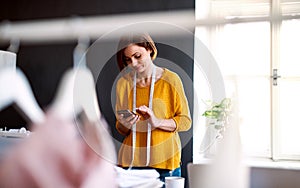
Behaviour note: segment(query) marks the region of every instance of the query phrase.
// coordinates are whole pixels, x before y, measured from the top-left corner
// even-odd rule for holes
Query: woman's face
[[[131,44],[124,50],[124,54],[126,63],[139,73],[141,73],[146,71],[150,68],[151,68],[152,61],[151,56],[151,50],[147,50],[146,48],[139,46],[135,44]]]

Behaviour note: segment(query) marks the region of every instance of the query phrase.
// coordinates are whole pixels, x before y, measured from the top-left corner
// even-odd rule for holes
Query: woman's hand
[[[140,119],[144,120],[148,120],[151,125],[153,128],[157,128],[160,127],[161,121],[161,120],[157,118],[152,110],[148,107],[144,105],[136,109],[137,113],[141,115],[143,117]]]
[[[124,117],[124,115],[122,114],[116,114],[117,120],[124,126],[128,129],[131,129],[134,124],[139,120],[139,115],[132,115],[128,117]]]
[[[141,119],[149,121],[150,124],[154,129],[157,128],[167,131],[172,131],[176,130],[176,124],[174,120],[172,119],[161,119],[157,118],[152,110],[148,107],[144,105],[136,109],[137,113],[141,115],[142,117]]]

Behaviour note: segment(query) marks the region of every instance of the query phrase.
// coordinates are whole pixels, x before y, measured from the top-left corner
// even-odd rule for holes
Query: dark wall
[[[195,8],[193,0],[142,0],[108,0],[110,1],[102,0],[48,0],[44,1],[38,0],[6,0],[1,2],[0,11],[0,20],[8,20],[12,21],[21,20],[28,20],[37,19],[54,18],[76,16],[106,15],[113,14],[128,13],[132,13],[150,11],[163,11],[174,10],[191,9]]]
[[[9,1],[1,2],[0,11],[0,21],[10,20],[11,22],[15,21],[28,20],[26,21],[49,18],[62,18],[76,16],[87,16],[108,15],[124,13],[131,13],[155,11],[165,11],[189,9],[194,10],[194,0],[168,0],[158,1],[154,0],[150,1],[132,0],[112,0],[108,1],[100,0],[55,0],[51,1],[29,0],[11,0]],[[36,98],[42,108],[46,109],[53,99],[56,89],[63,73],[73,65],[73,50],[76,45],[76,41],[72,42],[68,42],[43,44],[25,44],[21,42],[19,50],[17,54],[17,65],[25,74],[29,80]],[[189,36],[180,36],[176,38],[172,37],[165,40],[174,41],[182,46],[178,48],[174,48],[158,43],[159,53],[158,57],[174,62],[178,65],[189,78],[184,84],[190,105],[191,113],[193,108],[193,85],[187,81],[193,78],[193,60],[186,54],[182,53],[180,48],[184,48],[193,53],[193,37]],[[116,131],[114,127],[115,119],[113,112],[112,105],[108,100],[111,96],[111,88],[117,74],[118,70],[114,62],[114,57],[111,58],[112,63],[106,65],[97,79],[97,90],[100,107],[104,115],[111,126],[112,132],[117,141],[123,139]],[[20,128],[24,126],[30,128],[26,124],[26,120],[18,114],[14,107],[10,106],[0,112],[0,127],[15,128]],[[187,178],[186,164],[192,161],[192,129],[185,133],[181,134],[184,143],[182,161],[182,175]],[[7,44],[0,44],[0,49],[7,50]]]

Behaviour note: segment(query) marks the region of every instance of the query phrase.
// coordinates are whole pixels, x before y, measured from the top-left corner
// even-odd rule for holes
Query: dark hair
[[[150,36],[150,35],[146,33],[141,33],[143,34],[134,34],[130,35],[122,36],[119,42],[118,48],[117,57],[118,66],[121,72],[127,65],[127,64],[124,57],[124,51],[128,45],[129,46],[131,44],[135,44],[139,46],[143,47],[147,50],[149,50],[151,51],[150,55],[152,60],[153,60],[156,58],[157,54],[157,49],[154,42]]]

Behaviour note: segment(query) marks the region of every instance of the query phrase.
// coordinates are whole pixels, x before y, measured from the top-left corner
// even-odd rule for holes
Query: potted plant
[[[201,145],[200,149],[200,153],[203,153],[208,157],[214,154],[216,150],[216,146],[215,142],[219,139],[223,138],[223,132],[225,131],[228,120],[231,110],[231,99],[229,98],[225,98],[220,102],[219,103],[210,101],[206,103],[208,107],[207,108],[202,115],[202,116],[206,117],[206,132]]]
[[[214,127],[215,129],[224,131],[226,125],[228,121],[228,117],[230,113],[231,106],[231,102],[230,98],[224,98],[220,103],[212,102],[211,103],[209,106],[209,107],[202,115],[211,120],[210,122],[209,120],[209,124],[214,125]]]

